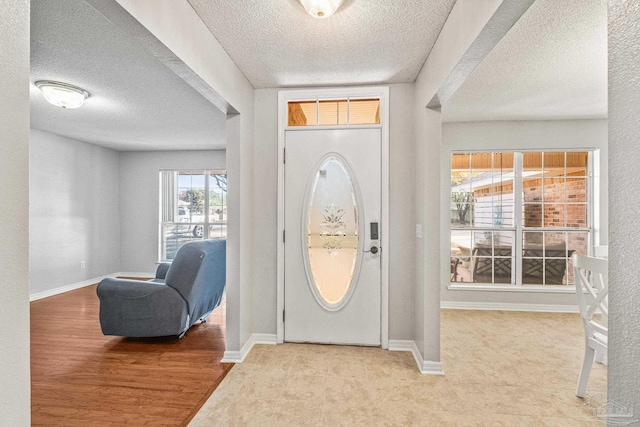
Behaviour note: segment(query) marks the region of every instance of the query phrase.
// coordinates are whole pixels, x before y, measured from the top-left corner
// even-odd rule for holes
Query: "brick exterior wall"
[[[571,227],[584,228],[587,224],[587,206],[586,179],[583,172],[578,172],[573,174],[568,174],[566,179],[562,177],[544,179],[544,195],[543,191],[543,179],[525,179],[523,185],[523,200],[524,204],[523,221],[525,227],[543,227],[547,228],[562,227]],[[544,241],[545,246],[564,244],[567,239],[568,248],[580,254],[586,254],[588,242],[587,233],[578,232],[570,233],[566,236],[564,232],[547,232]],[[543,244],[543,232],[525,232],[525,244]],[[474,200],[490,201],[491,186],[474,190]],[[512,194],[513,190],[512,183],[494,187],[494,200],[501,194]],[[565,278],[565,283],[573,283],[573,271],[569,264],[568,278]],[[565,203],[583,203],[574,205]]]
[[[565,178],[545,178],[544,183],[544,198],[542,193],[543,179],[526,180],[523,186],[524,200],[524,227],[576,227],[583,228],[587,226],[586,183],[586,178],[572,178],[569,174],[566,181],[566,200],[565,196]],[[575,250],[581,254],[587,254],[587,235],[582,233],[570,233],[568,240],[569,249]],[[545,244],[550,245],[564,243],[563,233],[547,233]],[[542,233],[530,233],[528,243],[542,243]],[[573,203],[586,203],[577,205],[563,204],[564,202]],[[544,223],[542,212],[544,206]]]

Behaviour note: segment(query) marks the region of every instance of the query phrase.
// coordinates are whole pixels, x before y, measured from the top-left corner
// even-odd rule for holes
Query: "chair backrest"
[[[166,284],[177,290],[189,305],[189,311],[191,315],[198,314],[199,308],[207,298],[220,298],[225,283],[226,241],[222,239],[206,240],[188,243],[182,246],[178,251],[166,275]],[[213,293],[217,295],[209,295]]]
[[[587,332],[597,332],[607,335],[607,330],[606,326],[608,317],[608,260],[601,258],[591,257],[574,254],[572,257],[576,290],[579,306],[581,316]],[[592,319],[597,310],[603,315],[602,325],[596,322]]]

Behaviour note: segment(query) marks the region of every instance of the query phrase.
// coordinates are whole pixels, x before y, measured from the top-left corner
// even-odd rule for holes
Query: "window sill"
[[[575,294],[576,290],[575,285],[502,285],[480,284],[456,284],[452,283],[447,286],[447,290],[464,291],[514,292],[545,293]]]

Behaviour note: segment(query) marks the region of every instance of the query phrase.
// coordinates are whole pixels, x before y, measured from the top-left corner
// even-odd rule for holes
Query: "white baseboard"
[[[254,346],[255,344],[276,345],[277,341],[276,334],[272,334],[254,333],[252,336],[254,343],[253,341]]]
[[[412,340],[389,340],[389,345],[388,350],[391,351],[413,351],[413,347],[415,346],[415,342]]]
[[[430,375],[445,375],[442,363],[440,362],[431,361],[427,360],[423,360],[420,369],[421,374]]]
[[[136,272],[118,272],[93,278],[52,289],[32,294],[30,294],[29,300],[34,301],[56,295],[78,289],[98,283],[102,280],[109,277],[116,277],[120,276],[129,277],[154,278],[155,274]]]
[[[508,303],[486,302],[452,301],[441,301],[441,309],[448,309],[481,310],[519,311],[542,312],[573,313],[580,313],[577,305],[536,304],[520,303]]]
[[[276,345],[277,341],[276,334],[265,334],[255,333],[247,340],[240,351],[225,351],[221,363],[242,363],[253,347],[254,345],[259,344]]]
[[[49,290],[36,293],[30,295],[30,301],[34,301],[56,295],[89,286],[99,282],[105,278],[110,277],[114,277],[116,274],[108,274],[110,275],[101,276],[94,278],[55,288]]]
[[[441,362],[439,362],[424,360],[417,346],[413,340],[389,340],[389,351],[408,351],[412,352],[420,373],[426,375],[444,375],[443,367]]]

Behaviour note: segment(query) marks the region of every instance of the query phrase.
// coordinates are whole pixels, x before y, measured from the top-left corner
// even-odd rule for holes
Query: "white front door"
[[[285,307],[284,320],[286,341],[346,344],[381,345],[381,261],[380,252],[382,232],[381,226],[381,129],[304,130],[285,131],[286,162],[285,167]]]

